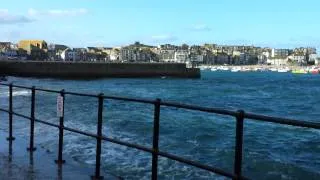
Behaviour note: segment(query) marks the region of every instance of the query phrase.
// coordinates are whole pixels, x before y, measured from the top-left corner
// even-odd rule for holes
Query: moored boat
[[[243,68],[239,71],[243,72],[247,72],[251,71],[251,69],[247,68]]]
[[[226,71],[231,70],[227,67],[222,67],[221,70]]]
[[[276,68],[270,68],[269,70],[274,72],[279,70]]]
[[[242,69],[239,67],[235,67],[231,69],[231,72],[238,72]]]
[[[283,68],[281,68],[276,71],[283,73],[292,71],[287,67]]]
[[[319,74],[319,70],[317,69],[311,69],[309,72],[312,74]]]
[[[217,71],[217,68],[213,67],[209,70],[213,71]]]
[[[305,74],[309,73],[305,70],[303,69],[299,69],[297,70],[293,70],[292,73],[295,74]]]

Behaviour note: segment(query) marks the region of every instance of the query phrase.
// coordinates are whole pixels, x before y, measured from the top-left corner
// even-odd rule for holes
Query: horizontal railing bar
[[[35,122],[38,122],[46,125],[51,126],[58,128],[59,128],[59,125],[54,124],[49,122],[43,121],[44,120],[35,119]]]
[[[150,148],[145,147],[140,145],[129,143],[122,141],[111,138],[105,137],[107,136],[102,136],[101,139],[109,142],[117,144],[122,145],[133,148],[145,151],[151,153],[154,151]],[[63,127],[63,129],[68,131],[80,134],[91,137],[96,138],[100,138],[96,134],[90,133],[75,129],[67,127]]]
[[[232,178],[236,178],[236,176],[230,173],[224,171],[220,169],[216,168],[206,165],[201,164],[201,163],[185,159],[168,153],[159,151],[157,154],[163,157],[165,157],[183,163],[200,168],[201,169],[207,170],[214,173],[225,176],[226,177]]]
[[[244,117],[248,119],[256,120],[259,121],[275,123],[280,124],[289,125],[298,127],[311,128],[316,129],[320,129],[320,123],[303,121],[290,119],[276,117],[272,117],[268,116],[260,115],[249,113],[245,113]],[[30,117],[14,112],[11,113],[13,114],[27,119],[31,119]],[[11,111],[0,108],[0,112],[1,111],[9,113]],[[34,121],[47,123],[47,122],[36,119],[36,120]],[[52,124],[56,127],[58,127],[58,125]],[[48,123],[47,125],[49,125]]]
[[[9,88],[10,84],[4,83],[0,83],[0,85],[7,86],[8,86]]]
[[[79,130],[67,127],[63,127],[63,129],[68,131],[80,134],[91,137],[95,138],[99,137],[97,135],[92,133],[86,132]]]
[[[108,141],[117,144],[122,145],[133,148],[145,151],[151,153],[154,151],[150,148],[145,147],[140,145],[129,143],[122,141],[106,137],[107,136],[102,136],[101,138],[106,141]],[[95,138],[99,137],[96,134],[90,133],[75,129],[67,127],[63,127],[63,129],[68,131],[84,135]],[[37,119],[35,119],[35,121],[40,123],[55,127],[59,128],[59,125],[54,124],[52,123]],[[32,118],[18,113],[13,112],[12,114],[16,115],[17,116],[22,117],[26,119],[30,119]],[[0,108],[0,112],[1,111],[5,112],[10,113],[10,111],[3,109]]]
[[[18,88],[27,89],[31,90],[33,88],[31,87],[24,86],[18,85],[13,85],[12,87]]]
[[[21,114],[14,112],[10,112],[10,111],[8,112],[13,114],[13,115],[27,119],[31,120],[30,119],[32,118],[26,115]]]
[[[35,90],[44,92],[55,93],[60,93],[61,91],[56,90],[52,90],[39,88],[35,88]]]
[[[147,152],[151,153],[154,151],[150,148],[147,148],[147,147],[135,144],[129,143],[122,141],[111,138],[110,138],[103,136],[102,135],[102,139],[106,141],[120,145],[122,145],[133,148]]]
[[[143,99],[131,98],[127,97],[109,96],[102,96],[106,99],[110,99],[119,100],[128,101],[144,103],[153,104],[156,102],[153,100]],[[99,96],[95,94],[81,93],[73,92],[69,92],[65,91],[65,94],[73,95],[77,96],[92,97],[97,97]],[[35,88],[35,90],[39,91],[55,93],[60,93],[61,91],[56,90],[52,90],[39,88]],[[13,87],[28,89],[32,90],[32,87],[29,87],[17,85],[13,85]],[[9,84],[0,83],[0,85],[9,86],[11,85]]]
[[[35,119],[35,122],[37,122],[51,126],[59,128],[58,127],[60,126],[52,123],[37,119]],[[14,112],[12,112],[13,115],[24,118],[30,120],[31,120],[31,117],[18,113]],[[10,114],[11,112],[8,110],[7,110],[0,108],[0,111],[6,112]]]
[[[117,144],[122,145],[133,148],[141,150],[152,153],[152,149],[139,145],[133,144],[118,140],[111,138],[109,138],[105,136],[101,136],[101,139],[109,142]],[[89,136],[95,138],[99,138],[99,136],[95,134],[82,131],[67,127],[63,127],[63,129],[68,131],[80,134],[87,136]]]
[[[121,100],[126,101],[137,102],[149,104],[154,104],[155,102],[155,100],[141,99],[131,98],[125,97],[109,96],[102,96],[106,99]]]
[[[9,114],[11,112],[8,110],[0,108],[0,111],[5,112]]]
[[[38,119],[34,119],[35,122],[37,122],[48,125],[49,126],[51,126],[59,128],[59,125],[57,125],[53,123],[48,122]],[[31,120],[31,117],[29,117],[25,115],[14,112],[11,113],[16,116],[23,117],[23,118]]]
[[[161,104],[162,105],[170,107],[182,108],[184,109],[195,110],[204,112],[213,113],[224,115],[236,116],[237,114],[237,112],[235,111],[226,110],[217,108],[212,108],[197,106],[193,105],[181,104],[183,103],[168,102],[162,101]]]
[[[98,95],[90,94],[83,93],[69,92],[65,91],[65,94],[73,95],[77,96],[90,97],[98,97]]]
[[[320,129],[320,123],[304,121],[289,119],[285,118],[273,117],[263,115],[259,115],[250,113],[245,113],[244,116],[245,118],[255,120],[267,122],[270,122],[280,124],[289,125],[299,127],[312,128],[316,129]]]

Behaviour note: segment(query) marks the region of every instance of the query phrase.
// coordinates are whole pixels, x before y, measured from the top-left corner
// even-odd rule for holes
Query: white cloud
[[[162,35],[155,35],[151,37],[152,41],[157,42],[172,42],[177,40],[178,38],[172,35],[164,34]]]
[[[28,15],[33,16],[60,16],[77,16],[84,15],[88,13],[88,10],[84,8],[72,9],[65,10],[59,9],[44,10],[38,10],[30,8],[28,11]]]
[[[194,25],[191,29],[195,31],[211,31],[212,30],[208,25],[204,24],[196,24],[198,25]]]
[[[3,24],[10,24],[25,23],[32,22],[33,20],[25,16],[20,15],[16,15],[10,14],[9,10],[5,9],[0,9],[0,25]]]

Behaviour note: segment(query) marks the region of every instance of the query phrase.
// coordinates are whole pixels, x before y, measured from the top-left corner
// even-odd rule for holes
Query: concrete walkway
[[[0,132],[0,180],[70,180],[86,180],[91,179],[90,176],[94,174],[94,167],[83,167],[78,163],[69,158],[64,158],[67,162],[61,166],[54,163],[56,153],[49,153],[40,147],[35,147],[38,149],[32,153],[26,150],[27,145],[27,141],[18,137],[11,143],[6,140],[7,134],[3,132]],[[120,179],[119,177],[113,176],[109,174],[102,174],[104,177],[104,179]]]

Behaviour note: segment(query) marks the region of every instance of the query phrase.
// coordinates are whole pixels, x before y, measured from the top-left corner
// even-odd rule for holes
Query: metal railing
[[[219,175],[233,179],[249,179],[242,175],[242,160],[244,120],[248,119],[281,124],[309,128],[320,129],[320,123],[288,119],[247,113],[242,110],[234,111],[216,108],[212,108],[169,102],[164,102],[159,99],[153,100],[129,98],[127,97],[107,96],[101,93],[97,95],[64,91],[64,90],[59,91],[39,88],[0,83],[0,85],[9,87],[9,110],[0,108],[0,111],[5,112],[9,114],[9,137],[6,139],[10,142],[14,140],[12,127],[13,119],[13,115],[30,120],[30,141],[27,150],[31,152],[35,151],[34,142],[34,124],[35,122],[58,128],[59,130],[59,136],[58,159],[54,161],[60,165],[64,163],[63,156],[63,144],[64,130],[84,135],[90,137],[96,138],[96,156],[95,173],[92,179],[102,179],[100,170],[101,162],[101,148],[102,140],[121,145],[137,149],[143,151],[148,152],[152,154],[152,179],[156,180],[158,176],[158,157],[160,156],[212,172]],[[185,109],[230,116],[234,117],[236,121],[235,144],[234,167],[232,172],[227,172],[219,168],[207,165],[171,154],[160,150],[159,145],[159,127],[161,106],[180,108]],[[104,136],[102,133],[104,99],[118,100],[135,102],[154,105],[153,136],[153,140],[152,147],[148,147],[123,141]],[[65,102],[65,95],[71,95],[89,97],[94,97],[98,99],[97,133],[95,134],[64,126],[64,106],[63,104],[62,115],[60,118],[59,125],[44,121],[36,118],[35,115],[35,99],[36,91],[39,91],[60,94]],[[31,90],[31,110],[30,117],[13,111],[13,87]]]

